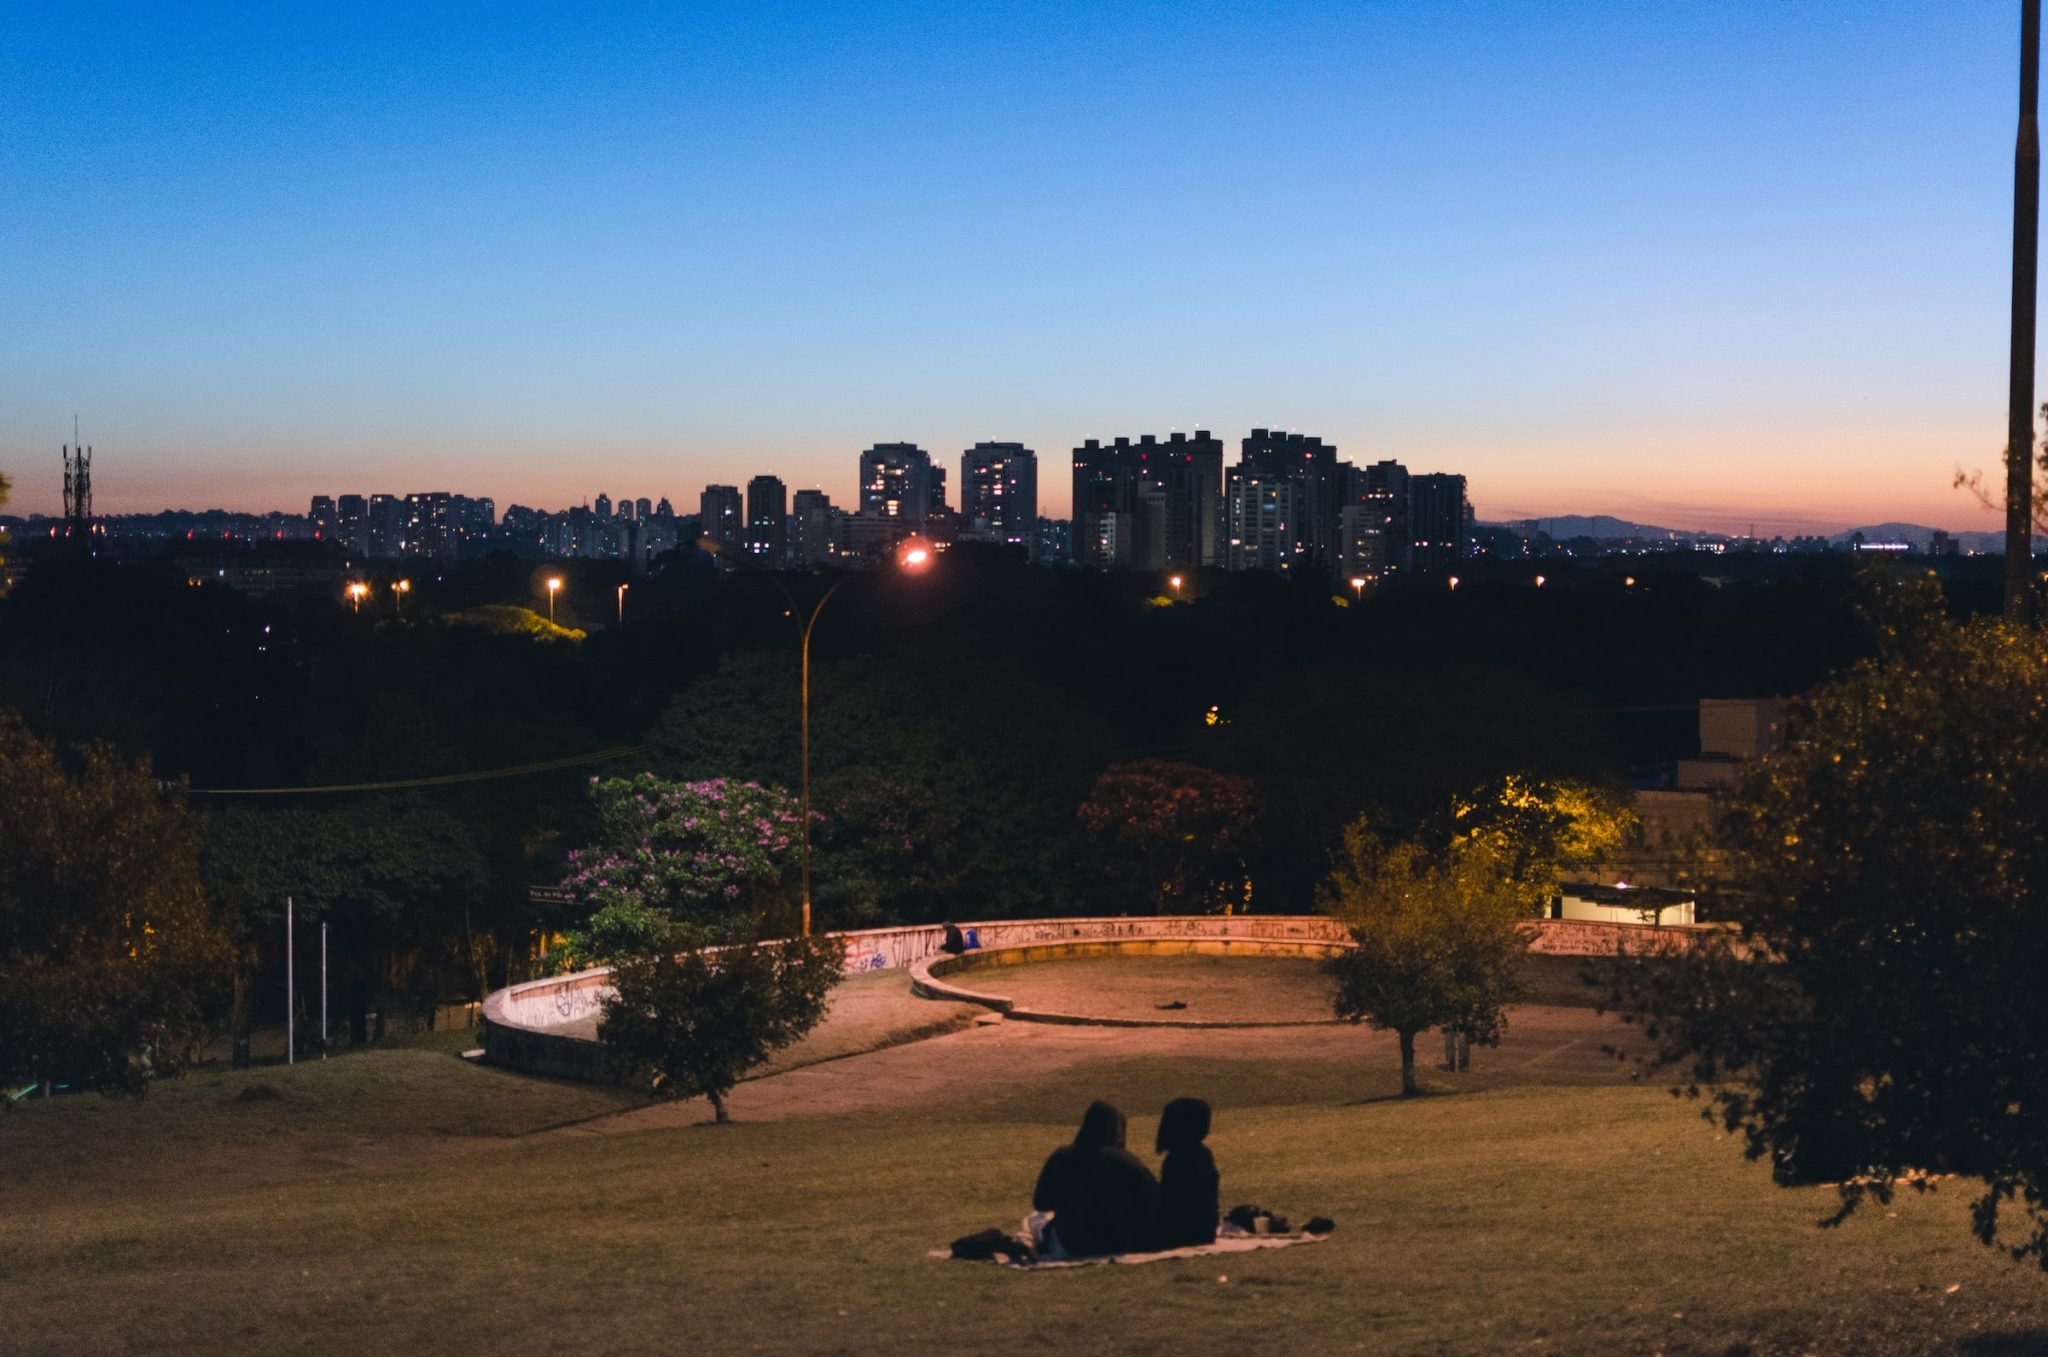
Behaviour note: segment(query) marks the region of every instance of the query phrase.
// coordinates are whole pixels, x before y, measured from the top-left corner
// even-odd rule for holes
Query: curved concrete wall
[[[1020,964],[1107,956],[1275,956],[1329,958],[1341,953],[1348,944],[1336,941],[1300,939],[1168,936],[1164,937],[1068,940],[973,950],[957,956],[943,955],[918,961],[910,969],[912,989],[923,997],[981,1005],[1014,1020],[1074,1025],[1191,1028],[1231,1028],[1319,1025],[1339,1021],[1333,1016],[1320,1019],[1230,1020],[1092,1016],[1019,1007],[1011,997],[957,984],[956,977]]]
[[[609,968],[526,982],[491,993],[483,1004],[481,1029],[486,1057],[493,1063],[531,1073],[598,1082],[611,1081],[602,1043],[560,1031],[562,1026],[596,1016],[609,990]],[[1057,943],[1125,939],[1266,940],[1342,947],[1347,941],[1346,929],[1327,916],[1207,915],[1079,918],[991,921],[959,925],[973,948],[995,949]],[[1610,955],[1619,950],[1643,952],[1684,949],[1696,928],[1554,920],[1531,920],[1523,926],[1533,952],[1572,955]],[[941,954],[942,926],[928,925],[831,933],[844,944],[846,973],[906,968]]]

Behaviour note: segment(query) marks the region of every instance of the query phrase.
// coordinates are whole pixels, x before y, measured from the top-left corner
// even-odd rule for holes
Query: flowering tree
[[[722,778],[676,783],[645,774],[629,779],[592,780],[591,795],[601,824],[599,841],[569,855],[570,873],[562,884],[589,915],[585,927],[571,934],[569,951],[579,964],[595,964],[648,953],[666,945],[715,942],[789,903],[788,879],[801,823],[798,804],[781,789]]]
[[[1125,880],[1136,893],[1150,896],[1159,914],[1167,913],[1168,905],[1205,907],[1234,870],[1242,887],[1242,848],[1247,839],[1252,810],[1252,788],[1246,780],[1184,763],[1148,760],[1111,766],[1097,778],[1089,798],[1079,809],[1081,824],[1102,851],[1112,875]]]

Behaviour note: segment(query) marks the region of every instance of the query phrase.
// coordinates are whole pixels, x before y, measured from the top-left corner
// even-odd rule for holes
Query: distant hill
[[[1530,533],[1541,532],[1560,542],[1582,537],[1605,541],[1670,542],[1683,545],[1707,537],[1733,536],[1738,534],[1672,528],[1637,523],[1607,515],[1558,515],[1481,525]],[[1923,552],[1937,529],[1926,525],[1900,522],[1887,522],[1848,529],[1829,535],[1829,542],[1845,547],[1859,532],[1868,543],[1906,543]],[[1951,533],[1961,552],[2001,554],[2005,543],[2002,531],[1964,531]],[[2036,537],[2035,552],[2048,551],[2048,537]]]
[[[1605,540],[1664,540],[1688,543],[1703,534],[1695,532],[1634,523],[1607,515],[1557,515],[1488,525],[1546,534],[1555,540],[1562,541],[1583,537]]]

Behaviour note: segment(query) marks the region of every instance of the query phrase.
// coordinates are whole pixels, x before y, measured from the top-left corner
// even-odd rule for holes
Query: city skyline
[[[0,168],[28,189],[0,219],[10,331],[0,342],[0,456],[20,513],[56,512],[58,453],[76,413],[98,454],[102,511],[292,508],[341,483],[467,487],[507,503],[568,503],[597,489],[677,495],[766,473],[852,503],[851,455],[875,442],[912,441],[948,462],[979,441],[1017,441],[1052,456],[1089,438],[1208,428],[1231,440],[1256,427],[1309,431],[1354,460],[1464,473],[1483,519],[1602,513],[1681,528],[1821,532],[1890,519],[1983,530],[1998,520],[1950,484],[1956,469],[1994,471],[2003,437],[2014,17],[2001,9],[1895,3],[1835,14],[1758,4],[1698,13],[1603,4],[1394,13],[1296,5],[1250,15],[1206,7],[1056,17],[1031,10],[641,14],[627,21],[508,8],[486,29],[396,10],[258,19],[154,15],[102,32],[84,15],[9,17]],[[1069,513],[1063,479],[1047,478],[1044,512]]]

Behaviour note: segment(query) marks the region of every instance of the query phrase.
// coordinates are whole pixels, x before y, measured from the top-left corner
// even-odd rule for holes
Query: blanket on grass
[[[1010,1269],[1023,1270],[1042,1270],[1075,1268],[1109,1264],[1135,1265],[1168,1260],[1232,1254],[1323,1242],[1328,1234],[1311,1234],[1304,1231],[1279,1235],[1221,1234],[1213,1244],[1167,1250],[1070,1259],[1012,1259],[998,1255],[985,1261]],[[951,1258],[951,1249],[933,1249],[928,1255],[935,1258]]]

